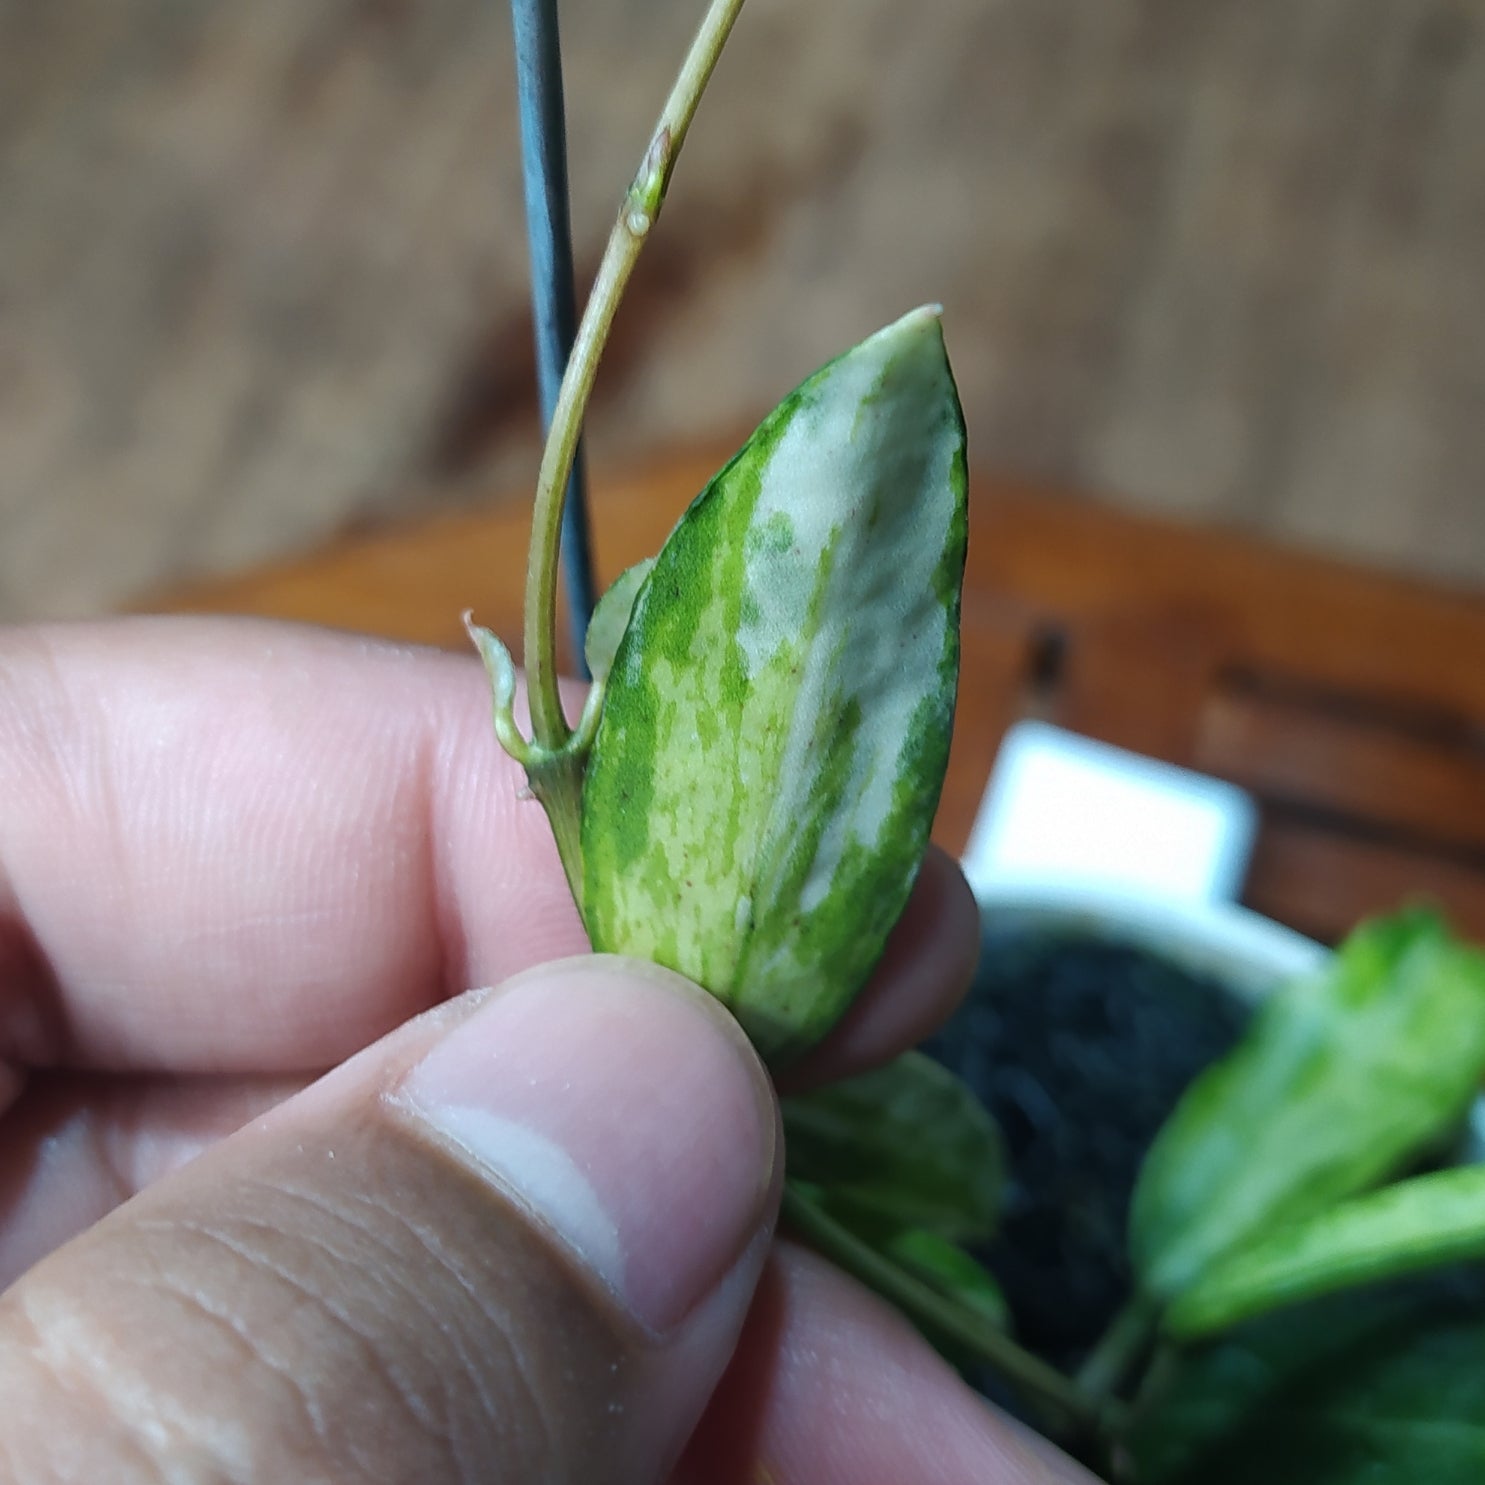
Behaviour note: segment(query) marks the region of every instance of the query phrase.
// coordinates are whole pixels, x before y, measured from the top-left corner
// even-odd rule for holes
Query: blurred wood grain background
[[[591,427],[594,458],[619,462],[746,424],[823,359],[917,301],[942,301],[978,466],[1468,583],[1485,582],[1485,11],[1466,0],[751,0],[705,105],[601,379]],[[0,618],[92,612],[171,580],[243,566],[365,525],[482,500],[530,482],[536,442],[508,17],[501,0],[0,0]],[[577,253],[586,280],[701,0],[567,0],[564,12]]]

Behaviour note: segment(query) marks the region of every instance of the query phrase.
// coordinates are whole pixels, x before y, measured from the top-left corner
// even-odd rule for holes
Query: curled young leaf
[[[517,728],[514,717],[514,703],[517,685],[515,664],[504,643],[489,630],[473,623],[471,614],[464,615],[465,626],[483,661],[491,685],[494,724],[497,737],[506,752],[525,766],[529,766],[533,759],[533,749]]]
[[[654,564],[654,558],[647,558],[633,565],[620,574],[600,598],[590,618],[584,642],[585,657],[589,672],[595,684],[603,684],[606,680],[629,622],[636,597]]]
[[[1214,1263],[1262,1233],[1321,1211],[1379,1182],[1458,1124],[1478,1088],[1485,1065],[1485,957],[1456,941],[1433,915],[1413,911],[1363,927],[1350,937],[1323,971],[1280,992],[1264,1005],[1240,1046],[1196,1081],[1160,1133],[1142,1169],[1131,1209],[1130,1249],[1145,1292],[1166,1302],[1188,1288]]]
[[[813,375],[773,413],[681,518],[640,590],[614,662],[584,784],[582,810],[583,912],[594,947],[656,960],[695,979],[730,1006],[765,1056],[776,1064],[808,1048],[833,1025],[874,967],[920,865],[946,766],[957,678],[959,599],[966,531],[965,432],[934,309],[911,313]]]
[[[949,1243],[982,1244],[995,1234],[1005,1171],[1001,1141],[995,1122],[968,1087],[945,1068],[922,1054],[909,1052],[877,1070],[783,1101],[787,1173],[820,1188],[833,1213],[859,1229],[863,1222],[923,1230]]]
[[[1466,1166],[1416,1177],[1355,1198],[1312,1217],[1260,1237],[1213,1266],[1174,1301],[1163,1320],[1166,1333],[1182,1341],[1209,1336],[1262,1313],[1338,1291],[1485,1257],[1485,1166]]]

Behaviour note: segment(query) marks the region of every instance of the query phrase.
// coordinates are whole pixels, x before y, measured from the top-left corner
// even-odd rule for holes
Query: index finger
[[[492,741],[486,688],[476,661],[317,631],[242,621],[143,619],[9,632],[0,637],[0,989],[0,1061],[101,1068],[255,1072],[324,1069],[448,994],[587,947],[539,805],[519,798],[521,774]]]

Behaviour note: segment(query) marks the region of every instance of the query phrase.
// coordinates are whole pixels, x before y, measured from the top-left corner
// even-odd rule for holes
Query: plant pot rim
[[[1314,971],[1330,958],[1330,949],[1260,914],[1231,903],[1187,902],[1157,899],[1096,883],[1027,878],[1012,881],[974,884],[986,935],[993,936],[1000,930],[1024,931],[1027,927],[1103,940],[1149,951],[1190,972],[1218,979],[1237,993],[1258,999],[1292,978]]]

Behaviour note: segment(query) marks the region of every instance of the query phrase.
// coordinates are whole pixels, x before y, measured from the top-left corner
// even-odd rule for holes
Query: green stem
[[[781,1213],[784,1220],[821,1253],[893,1303],[928,1332],[953,1343],[1003,1374],[1008,1380],[1083,1430],[1095,1431],[1111,1422],[1105,1411],[1088,1399],[1068,1377],[1017,1345],[986,1318],[956,1304],[869,1246],[828,1214],[810,1197],[786,1180]]]
[[[527,770],[528,783],[532,793],[542,804],[548,819],[573,899],[581,912],[583,901],[581,838],[581,804],[583,757],[576,750],[566,749],[537,759]]]
[[[1075,1381],[1083,1395],[1097,1406],[1116,1394],[1132,1368],[1149,1348],[1158,1317],[1158,1306],[1144,1295],[1135,1295],[1116,1315],[1078,1372]]]
[[[1166,1341],[1157,1344],[1135,1392],[1130,1407],[1131,1420],[1145,1417],[1158,1405],[1178,1376],[1181,1362],[1181,1350]]]
[[[535,742],[548,753],[563,749],[571,734],[561,707],[557,681],[555,603],[562,510],[565,492],[597,367],[625,288],[646,238],[660,211],[676,161],[702,95],[744,0],[713,0],[657,123],[649,146],[612,229],[562,381],[538,475],[525,596],[524,637],[530,708]]]

